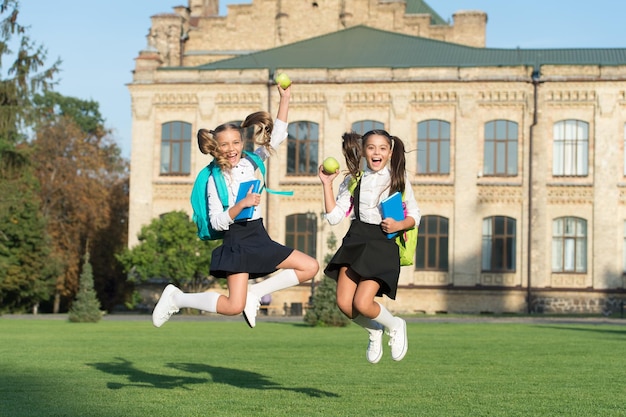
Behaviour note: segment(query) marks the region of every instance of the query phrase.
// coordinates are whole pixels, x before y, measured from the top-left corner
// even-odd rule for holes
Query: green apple
[[[336,173],[340,166],[338,161],[333,157],[327,157],[323,162],[323,171],[327,174],[332,174]]]
[[[277,84],[278,84],[284,89],[288,88],[291,84],[292,83],[290,79],[286,73],[280,73],[276,78],[275,80]]]

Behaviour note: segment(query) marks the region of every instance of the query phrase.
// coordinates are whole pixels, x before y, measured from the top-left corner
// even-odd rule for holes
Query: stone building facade
[[[242,118],[262,108],[275,114],[279,96],[271,81],[275,71],[287,71],[294,83],[288,121],[296,127],[288,140],[305,142],[312,154],[303,156],[285,144],[268,163],[268,181],[270,188],[294,190],[294,197],[264,195],[265,225],[275,241],[294,243],[323,261],[331,234],[340,239],[348,228],[348,221],[331,228],[322,217],[323,205],[319,178],[306,164],[317,166],[326,156],[341,156],[340,137],[343,132],[379,123],[407,144],[407,166],[423,217],[415,266],[402,268],[397,301],[383,300],[391,310],[403,313],[468,312],[510,313],[539,312],[609,313],[618,311],[625,296],[626,194],[625,135],[626,113],[626,51],[496,51],[485,48],[486,13],[478,11],[456,12],[452,23],[445,22],[422,0],[329,0],[309,1],[253,0],[251,4],[230,5],[226,16],[217,16],[218,0],[190,0],[187,7],[175,7],[173,12],[153,16],[146,49],[139,53],[130,87],[134,131],[132,135],[129,246],[137,244],[137,231],[155,217],[171,210],[190,210],[189,197],[195,174],[210,161],[195,148],[195,131]],[[276,294],[273,303],[306,303],[312,289],[308,285]],[[191,135],[173,163],[171,138],[163,132],[172,126]],[[344,54],[371,54],[372,64],[341,64],[344,53],[330,52],[338,42],[345,42]],[[318,51],[314,64],[291,59],[304,51]],[[405,51],[388,51],[406,41],[413,46]],[[425,56],[418,63],[407,62],[406,54]],[[308,128],[310,136],[298,137],[297,127]],[[294,166],[294,153],[305,164]]]

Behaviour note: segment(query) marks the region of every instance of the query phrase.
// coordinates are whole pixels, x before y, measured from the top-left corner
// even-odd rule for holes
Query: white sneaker
[[[383,331],[382,326],[380,329],[372,331],[368,330],[369,336],[369,341],[366,353],[367,360],[371,363],[375,364],[379,362],[382,357],[383,353],[382,343]]]
[[[164,290],[152,313],[152,320],[155,327],[161,327],[164,323],[168,321],[173,314],[178,312],[179,308],[174,304],[173,297],[176,293],[182,293],[182,291],[170,283]]]
[[[405,320],[398,318],[401,321],[400,326],[389,330],[389,337],[390,335],[389,345],[391,348],[391,355],[393,360],[398,361],[403,359],[407,352],[408,346],[408,342],[406,324]]]
[[[254,294],[252,292],[248,291],[246,300],[246,304],[243,311],[243,316],[245,320],[249,327],[254,328],[256,324],[256,318],[258,311],[260,307],[260,298]]]

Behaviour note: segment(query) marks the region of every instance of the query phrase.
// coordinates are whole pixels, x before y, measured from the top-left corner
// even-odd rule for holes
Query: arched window
[[[518,124],[514,122],[506,120],[496,120],[485,123],[484,138],[484,161],[483,174],[486,176],[516,176],[518,171]]]
[[[317,215],[311,211],[307,213],[289,215],[286,219],[286,237],[285,241],[286,246],[296,249],[316,259],[317,224]]]
[[[553,175],[558,176],[586,176],[588,173],[588,153],[589,127],[588,123],[578,120],[564,120],[554,124],[553,133]]]
[[[317,123],[305,121],[297,121],[289,124],[288,128],[287,151],[288,155],[287,166],[287,175],[293,175],[312,176],[317,174],[318,165],[319,127]]]
[[[361,120],[363,121],[353,122],[351,130],[361,135],[362,135],[372,130],[384,130],[384,123],[372,120]]]
[[[160,175],[190,175],[191,141],[191,124],[179,121],[174,121],[162,124],[161,135],[161,154]]]
[[[516,220],[512,218],[501,216],[496,216],[483,219],[482,246],[482,272],[514,272],[516,268]]]
[[[587,223],[584,219],[573,217],[563,217],[553,220],[552,247],[552,272],[586,273],[587,269]]]
[[[425,270],[448,271],[448,246],[449,242],[448,231],[448,219],[440,216],[422,216],[418,230],[418,245],[416,251],[415,270]]]
[[[417,174],[449,174],[450,170],[450,123],[442,120],[428,120],[418,123],[417,130],[418,134],[417,141]]]

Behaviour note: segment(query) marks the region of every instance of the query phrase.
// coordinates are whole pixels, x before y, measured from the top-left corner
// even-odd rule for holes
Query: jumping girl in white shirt
[[[324,271],[326,275],[337,281],[337,304],[340,310],[369,333],[369,342],[365,357],[372,363],[378,363],[383,355],[382,340],[384,329],[390,335],[391,359],[398,361],[403,359],[408,349],[406,322],[401,318],[394,316],[381,304],[376,301],[375,297],[385,295],[394,300],[396,296],[400,267],[398,247],[394,239],[387,239],[387,233],[399,232],[419,225],[420,212],[405,170],[405,149],[402,141],[383,130],[373,130],[361,136],[355,133],[343,134],[343,150],[349,173],[340,186],[336,201],[333,192],[332,182],[340,173],[327,174],[320,165],[319,174],[323,187],[326,217],[331,225],[337,224],[351,211],[351,225],[338,250]],[[391,218],[382,219],[380,202],[396,191],[404,194],[407,214],[405,220],[397,221]],[[367,167],[361,175],[359,170],[361,157],[365,158]],[[356,188],[351,194],[350,187],[357,180]]]
[[[242,313],[249,326],[254,328],[261,298],[265,295],[312,279],[319,271],[319,264],[315,259],[297,250],[283,246],[270,238],[263,224],[259,209],[255,209],[251,220],[234,222],[234,218],[245,208],[260,205],[260,194],[249,192],[245,198],[235,204],[236,197],[240,184],[255,178],[255,168],[249,159],[242,158],[244,146],[241,131],[250,126],[255,126],[255,141],[260,147],[254,152],[264,160],[287,138],[287,118],[291,87],[284,89],[277,85],[280,95],[280,101],[277,118],[273,124],[268,112],[259,112],[249,115],[241,126],[223,124],[212,130],[200,129],[198,133],[198,144],[202,153],[212,155],[223,172],[229,193],[229,206],[224,212],[213,177],[208,181],[208,199],[211,226],[216,230],[225,230],[224,243],[212,252],[210,272],[214,277],[227,279],[228,297],[215,292],[185,293],[171,284],[166,287],[153,312],[153,324],[158,328],[181,308],[193,308],[229,316]],[[248,280],[268,275],[280,269],[279,273],[248,288]]]

